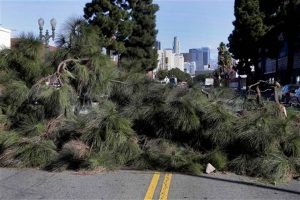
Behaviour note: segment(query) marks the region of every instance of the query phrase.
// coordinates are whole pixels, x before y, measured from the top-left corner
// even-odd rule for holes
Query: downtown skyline
[[[190,49],[206,46],[210,48],[212,59],[216,59],[217,55],[217,48],[220,42],[228,42],[227,38],[233,29],[232,22],[234,20],[233,11],[234,0],[153,0],[161,7],[157,14],[157,29],[158,31],[157,40],[161,41],[162,48],[167,48],[172,47],[173,42],[172,38],[177,35],[181,42],[181,52],[186,52]],[[63,26],[70,17],[79,17],[83,15],[83,7],[89,0],[27,0],[0,0],[0,22],[1,26],[12,30],[13,37],[16,37],[23,32],[32,32],[38,36],[38,29],[37,20],[42,16],[45,20],[45,28],[50,29],[50,19],[54,17],[58,22],[57,33],[62,31]]]

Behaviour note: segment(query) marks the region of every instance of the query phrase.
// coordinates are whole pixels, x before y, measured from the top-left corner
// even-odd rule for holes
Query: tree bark
[[[256,87],[256,91],[257,95],[256,96],[258,105],[262,105],[261,92],[258,84]]]

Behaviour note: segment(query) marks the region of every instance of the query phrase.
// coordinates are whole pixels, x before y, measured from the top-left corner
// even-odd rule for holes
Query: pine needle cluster
[[[165,170],[200,175],[207,163],[211,163],[219,170],[230,170],[237,173],[279,181],[286,180],[300,173],[300,149],[299,114],[288,110],[288,119],[282,116],[276,104],[270,103],[258,106],[246,99],[239,97],[234,97],[234,93],[219,89],[210,91],[210,95],[204,94],[202,88],[197,86],[190,88],[169,87],[148,79],[144,73],[124,73],[108,58],[95,49],[101,41],[89,26],[82,21],[76,19],[73,24],[69,24],[65,33],[60,39],[60,47],[56,52],[44,57],[38,54],[41,43],[29,35],[24,35],[13,49],[0,51],[0,84],[1,88],[0,99],[0,166],[25,167],[40,167],[48,170],[81,169],[85,168],[92,169],[100,166],[109,169],[116,169],[124,166],[142,169]],[[52,68],[44,69],[49,64]],[[45,75],[45,71],[52,72]]]

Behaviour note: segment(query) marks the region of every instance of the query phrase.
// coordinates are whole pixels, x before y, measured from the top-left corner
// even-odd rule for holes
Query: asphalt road
[[[217,174],[198,176],[192,176],[169,173],[134,171],[129,171],[125,170],[110,172],[86,173],[78,173],[69,171],[60,173],[52,173],[31,169],[23,169],[19,170],[13,169],[0,169],[0,199],[28,199],[32,200],[37,199],[110,199],[169,199],[290,199],[300,199],[300,181],[294,181],[279,186],[267,185],[262,184],[253,179],[232,174],[222,175],[224,174]]]

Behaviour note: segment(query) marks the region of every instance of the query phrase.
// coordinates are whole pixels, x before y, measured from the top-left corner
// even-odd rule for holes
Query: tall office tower
[[[178,37],[174,37],[173,46],[173,53],[178,54],[180,53],[180,43]]]
[[[204,47],[202,48],[203,56],[203,64],[204,66],[209,65],[210,65],[211,61],[210,60],[210,49],[208,47]]]
[[[192,58],[192,54],[190,53],[182,53],[184,57],[184,62],[192,62],[193,61]]]
[[[156,41],[155,43],[155,47],[157,50],[161,50],[161,42],[160,41]]]
[[[190,49],[189,51],[190,55],[191,53],[192,61],[196,63],[196,67],[195,72],[197,75],[199,72],[204,70],[203,63],[203,54],[202,49]]]

